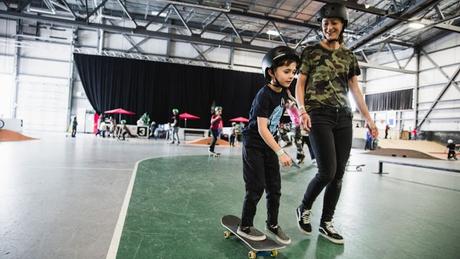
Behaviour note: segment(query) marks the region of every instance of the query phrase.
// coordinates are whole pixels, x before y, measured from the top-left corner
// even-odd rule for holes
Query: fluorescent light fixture
[[[409,25],[410,28],[416,29],[420,29],[425,27],[425,24],[417,22],[410,22]]]
[[[280,35],[278,31],[272,30],[268,30],[266,33],[269,35],[275,36],[279,36]]]

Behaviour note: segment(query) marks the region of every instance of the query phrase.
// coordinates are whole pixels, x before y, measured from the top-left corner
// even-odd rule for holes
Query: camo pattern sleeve
[[[338,49],[333,51],[325,49],[319,43],[315,45],[306,47],[303,52],[301,58],[301,63],[300,72],[308,77],[305,89],[305,106],[307,111],[322,107],[350,107],[347,95],[348,91],[348,80],[355,76],[360,76],[360,69],[356,58],[352,51],[342,46]]]

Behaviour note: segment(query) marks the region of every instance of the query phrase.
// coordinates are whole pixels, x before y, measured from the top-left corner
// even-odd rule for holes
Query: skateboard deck
[[[285,245],[279,244],[269,237],[262,241],[253,241],[245,238],[237,234],[237,228],[241,223],[241,219],[235,216],[231,215],[227,215],[222,217],[221,222],[222,226],[226,228],[229,231],[224,231],[224,237],[228,238],[232,236],[235,236],[247,245],[251,249],[248,254],[248,257],[253,259],[257,257],[258,255],[263,256],[271,256],[273,257],[278,255],[278,250],[286,247]]]
[[[212,157],[220,157],[220,155],[222,154],[218,153],[209,152],[209,156]]]
[[[360,164],[356,165],[347,165],[347,167],[355,168],[355,171],[360,172],[361,172],[363,167],[367,165],[364,164]],[[350,171],[348,168],[347,171]]]

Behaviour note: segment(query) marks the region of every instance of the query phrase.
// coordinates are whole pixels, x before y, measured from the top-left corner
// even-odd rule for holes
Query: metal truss
[[[126,50],[127,54],[134,52],[140,54],[151,55],[143,50],[142,44],[153,38],[166,40],[169,44],[173,41],[189,43],[198,53],[196,58],[205,63],[208,59],[205,54],[218,47],[230,48],[232,54],[236,50],[262,53],[269,49],[260,41],[268,41],[273,44],[282,44],[298,49],[306,43],[316,39],[321,36],[321,29],[319,23],[301,21],[293,19],[294,11],[287,17],[280,17],[273,15],[278,7],[283,5],[286,1],[281,0],[265,14],[248,12],[238,8],[213,8],[175,1],[156,2],[155,11],[150,11],[148,3],[144,14],[134,11],[132,6],[137,3],[118,0],[93,0],[90,7],[87,1],[81,1],[81,5],[76,5],[77,2],[69,0],[42,0],[44,4],[39,8],[30,4],[35,2],[24,0],[15,5],[11,1],[3,0],[7,7],[6,11],[0,10],[0,17],[18,20],[29,20],[75,28],[80,28],[100,31],[101,35],[105,32],[120,33],[132,46]],[[419,0],[415,6],[402,10],[398,9],[393,12],[375,7],[366,8],[365,6],[352,1],[314,0],[321,2],[342,2],[349,8],[380,17],[389,18],[387,22],[380,22],[382,26],[376,27],[363,37],[357,32],[346,30],[347,35],[354,39],[350,43],[351,48],[364,58],[368,66],[380,69],[387,68],[377,64],[370,64],[367,59],[367,55],[375,52],[375,39],[398,25],[406,23],[413,16],[430,7],[441,17],[442,21],[429,26],[456,30],[455,26],[446,24],[452,17],[446,17],[440,8],[435,5],[440,0]],[[412,73],[399,63],[395,53],[396,48],[412,48],[412,44],[398,40],[395,36],[385,39],[380,49],[386,46],[395,58],[399,68],[398,72],[407,73]],[[129,19],[129,24],[117,25],[113,19]],[[270,28],[277,32],[278,36],[270,36],[265,32]],[[131,36],[140,36],[145,38],[141,41],[136,43]],[[206,16],[203,20],[199,22],[192,18],[197,15]],[[233,61],[233,56],[229,56],[229,62]],[[152,25],[161,28],[153,30]],[[99,43],[101,53],[103,44]],[[168,28],[167,32],[163,32],[163,28]],[[218,40],[216,35],[221,35]]]

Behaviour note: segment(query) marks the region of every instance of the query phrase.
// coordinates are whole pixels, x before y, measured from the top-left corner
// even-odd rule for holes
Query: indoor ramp
[[[370,152],[376,155],[381,155],[401,157],[421,158],[430,159],[438,159],[447,160],[447,148],[439,143],[433,141],[417,140],[403,140],[381,139],[378,144],[379,148],[376,150]]]

